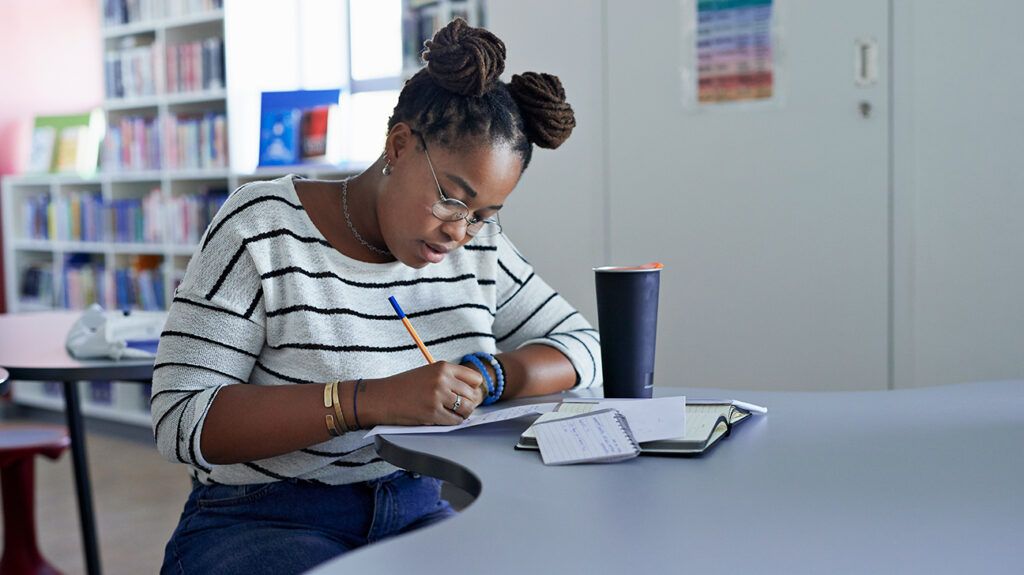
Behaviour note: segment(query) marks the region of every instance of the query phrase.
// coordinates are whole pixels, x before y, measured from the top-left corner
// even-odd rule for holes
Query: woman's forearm
[[[210,464],[228,464],[252,461],[296,451],[327,440],[331,437],[325,421],[325,415],[333,413],[333,409],[324,407],[323,400],[325,385],[313,384],[266,386],[238,384],[226,386],[219,391],[206,417],[200,441],[202,455]],[[341,401],[346,419],[351,418],[351,402]],[[340,396],[350,395],[352,382],[347,382],[340,390]]]
[[[508,399],[553,394],[572,388],[576,381],[576,371],[566,356],[556,349],[547,345],[536,344],[523,347],[514,351],[497,355],[505,371],[505,389],[501,399]]]
[[[202,455],[210,464],[228,464],[252,461],[289,453],[331,439],[325,416],[335,414],[333,407],[325,407],[325,384],[305,384],[274,386],[237,384],[226,386],[219,391],[206,417],[200,439]],[[344,423],[335,419],[339,431],[371,428],[380,424],[411,425],[456,425],[483,399],[482,378],[475,370],[442,362],[438,362],[381,379],[363,380],[355,381],[345,381],[338,384],[338,396]],[[450,407],[457,396],[470,400],[458,413]]]

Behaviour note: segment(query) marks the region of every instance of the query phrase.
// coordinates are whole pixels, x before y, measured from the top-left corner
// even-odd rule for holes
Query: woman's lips
[[[422,242],[421,254],[426,261],[436,264],[442,262],[449,250],[443,246],[439,246],[425,242]]]

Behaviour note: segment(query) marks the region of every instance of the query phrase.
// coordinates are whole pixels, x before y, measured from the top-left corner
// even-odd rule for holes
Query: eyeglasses
[[[427,149],[426,142],[422,135],[417,132],[412,132],[420,138],[429,167],[435,182],[440,199],[432,205],[432,215],[443,222],[456,222],[463,219],[467,222],[466,233],[471,236],[487,237],[500,234],[502,229],[500,221],[496,214],[494,218],[478,218],[472,215],[470,208],[463,202],[457,199],[446,197],[442,190]]]

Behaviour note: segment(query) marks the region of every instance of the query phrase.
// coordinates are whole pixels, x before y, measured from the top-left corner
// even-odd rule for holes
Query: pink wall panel
[[[101,105],[103,97],[103,80],[100,0],[1,0],[0,5],[0,175],[18,173],[26,166],[32,122],[35,115],[73,113]],[[0,312],[5,306],[2,254],[0,250]]]

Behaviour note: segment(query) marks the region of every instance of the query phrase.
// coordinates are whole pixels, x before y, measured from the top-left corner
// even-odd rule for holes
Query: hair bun
[[[527,137],[530,141],[543,148],[554,149],[560,146],[570,135],[576,124],[573,110],[566,100],[564,89],[558,77],[544,73],[527,72],[521,75],[513,75],[509,88],[519,107],[524,120]]]
[[[466,96],[479,96],[486,92],[500,76],[504,70],[506,51],[504,43],[492,33],[482,28],[471,27],[462,18],[456,18],[434,35],[433,39],[425,42],[426,51],[422,55],[423,60],[427,62],[427,71],[445,89]]]

